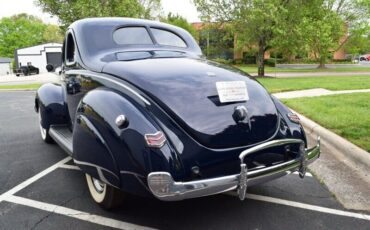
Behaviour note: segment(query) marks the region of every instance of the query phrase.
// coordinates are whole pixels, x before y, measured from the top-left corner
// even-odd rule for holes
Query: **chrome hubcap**
[[[103,193],[105,188],[105,184],[99,180],[94,178],[92,178],[92,180],[95,190],[99,193]]]

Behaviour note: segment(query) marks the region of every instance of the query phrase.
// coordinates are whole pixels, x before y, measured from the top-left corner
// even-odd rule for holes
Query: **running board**
[[[72,133],[67,126],[50,126],[49,133],[50,135],[57,144],[70,155],[72,155],[73,151],[72,137]]]

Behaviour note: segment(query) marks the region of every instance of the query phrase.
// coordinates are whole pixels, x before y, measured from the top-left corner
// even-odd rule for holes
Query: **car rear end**
[[[270,96],[266,90],[255,80],[237,70],[207,60],[190,58],[182,56],[177,58],[153,58],[128,61],[117,61],[109,63],[102,69],[105,73],[120,77],[129,82],[153,100],[153,104],[148,108],[153,119],[157,121],[163,135],[156,133],[156,137],[146,144],[154,149],[151,155],[150,171],[147,177],[149,188],[153,195],[162,200],[179,200],[220,193],[238,188],[241,200],[245,198],[246,186],[265,182],[287,174],[294,171],[299,171],[302,177],[305,173],[307,164],[319,156],[319,141],[313,149],[306,149],[306,141],[303,129],[296,117],[283,105],[276,99]],[[152,143],[157,141],[162,141],[158,147]],[[163,136],[166,138],[166,143],[162,146]]]
[[[239,152],[238,159],[229,160],[235,172],[230,174],[214,177],[209,177],[202,179],[195,179],[187,181],[176,181],[170,173],[166,172],[153,172],[148,175],[148,184],[150,189],[154,196],[161,200],[168,201],[174,201],[211,195],[229,191],[236,190],[241,200],[244,200],[248,186],[250,186],[266,182],[294,172],[298,171],[301,178],[305,176],[307,165],[311,163],[319,157],[320,153],[320,139],[317,140],[317,145],[309,149],[305,148],[304,141],[297,139],[287,139],[272,140],[252,147]],[[270,157],[270,163],[265,165],[263,164],[257,166],[253,160],[271,154],[278,154],[284,155],[285,160],[271,161]],[[196,167],[196,172],[194,172],[195,167],[192,167],[193,173],[197,173],[201,172],[200,167]],[[228,161],[224,161],[222,164],[227,167]],[[216,165],[209,165],[216,168],[221,167]],[[234,165],[236,160],[240,165]]]

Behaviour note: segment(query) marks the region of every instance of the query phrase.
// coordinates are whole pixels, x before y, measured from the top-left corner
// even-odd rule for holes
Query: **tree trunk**
[[[319,61],[320,61],[319,67],[317,68],[322,69],[326,68],[325,64],[326,62],[326,58],[323,57],[323,56],[321,56]]]
[[[257,57],[258,67],[258,77],[264,77],[265,73],[264,66],[264,61],[265,49],[266,47],[264,39],[260,39],[259,42],[258,59]]]

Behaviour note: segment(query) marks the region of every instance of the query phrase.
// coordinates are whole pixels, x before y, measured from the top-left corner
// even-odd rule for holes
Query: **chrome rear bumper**
[[[150,189],[154,196],[161,200],[168,201],[174,201],[199,197],[225,192],[236,189],[241,200],[244,200],[248,186],[263,183],[291,173],[295,171],[299,171],[299,175],[302,179],[306,172],[307,165],[311,163],[319,157],[320,153],[320,138],[319,136],[315,147],[305,150],[303,141],[298,139],[286,139],[270,141],[253,147],[242,152],[239,156],[241,163],[241,170],[240,174],[186,182],[176,182],[168,172],[153,172],[148,175],[148,184]],[[260,169],[251,171],[248,171],[246,164],[244,162],[244,158],[250,154],[269,148],[279,146],[286,145],[288,144],[300,144],[300,157],[283,163]]]

